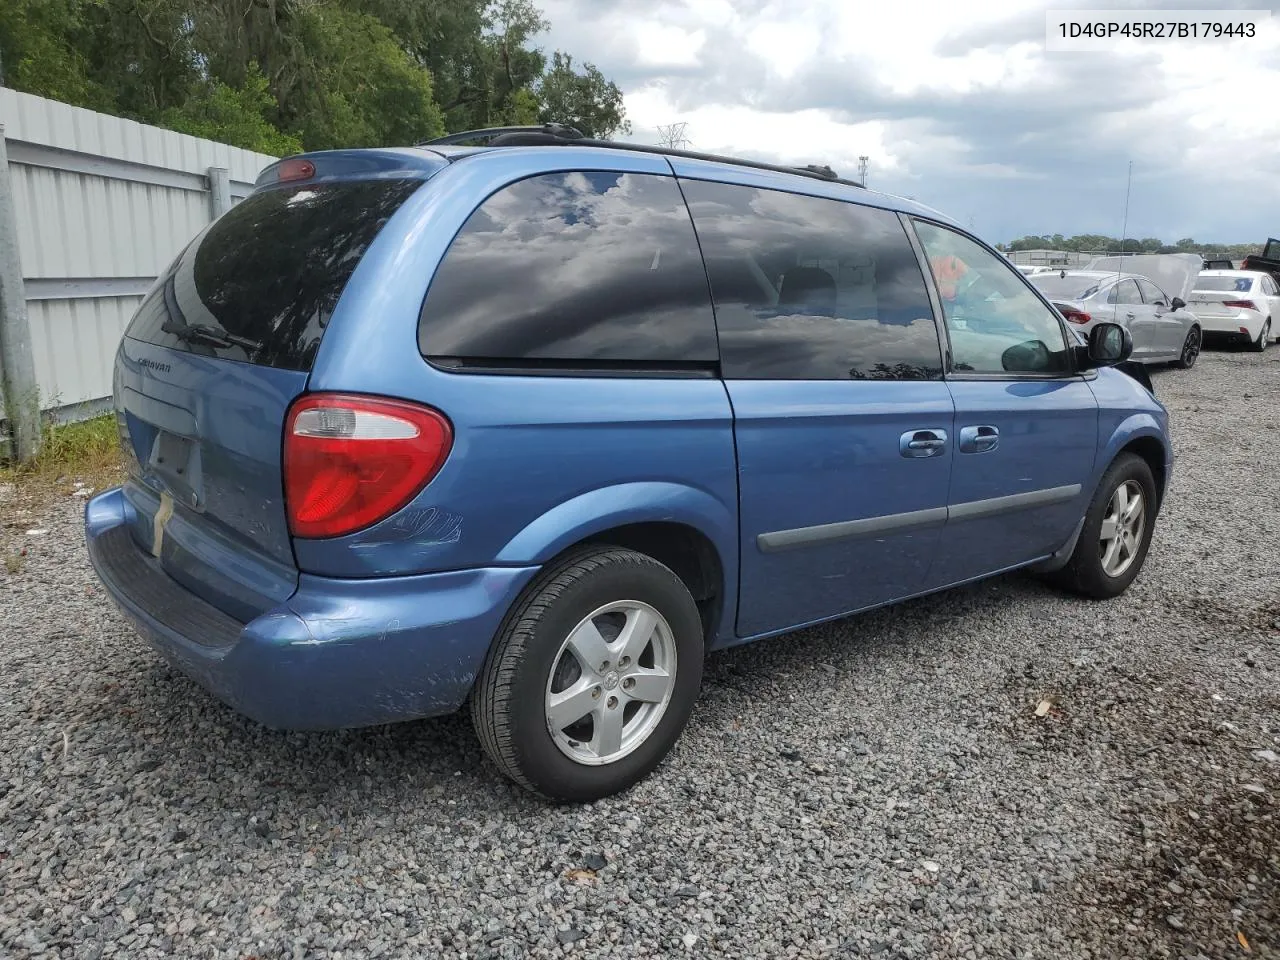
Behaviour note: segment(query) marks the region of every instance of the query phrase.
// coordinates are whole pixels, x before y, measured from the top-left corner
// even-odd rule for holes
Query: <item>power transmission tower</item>
[[[867,180],[869,157],[865,155],[859,157],[859,182],[865,187]]]
[[[661,146],[673,149],[681,149],[688,145],[689,141],[685,134],[687,127],[687,122],[677,122],[666,125],[660,125],[658,129]]]

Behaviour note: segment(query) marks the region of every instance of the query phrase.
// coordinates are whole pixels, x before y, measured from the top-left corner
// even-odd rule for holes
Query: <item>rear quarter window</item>
[[[586,368],[672,368],[715,364],[718,354],[708,285],[688,211],[674,177],[612,172],[571,172],[536,176],[511,184],[489,197],[471,214],[440,263],[422,307],[418,343],[424,356],[445,367]]]
[[[361,258],[389,218],[424,181],[416,179],[385,179],[279,188],[253,194],[218,219],[173,262],[140,307],[126,334],[131,338],[174,349],[285,369],[309,370],[333,310]]]

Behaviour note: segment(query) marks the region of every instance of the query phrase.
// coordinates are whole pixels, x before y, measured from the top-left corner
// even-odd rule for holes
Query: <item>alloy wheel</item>
[[[558,749],[573,761],[591,766],[614,763],[640,747],[659,724],[673,695],[677,665],[677,650],[671,627],[658,611],[646,603],[627,600],[603,605],[581,621],[567,636],[553,662],[545,696],[547,726]]]
[[[1100,545],[1100,555],[1102,570],[1110,577],[1121,577],[1136,560],[1143,537],[1146,520],[1145,498],[1141,487],[1136,481],[1130,480],[1117,487],[1109,502],[1101,524]]]
[[[1189,333],[1185,342],[1182,354],[1182,361],[1185,367],[1189,367],[1193,366],[1197,359],[1200,351],[1200,335],[1198,330],[1193,329]]]

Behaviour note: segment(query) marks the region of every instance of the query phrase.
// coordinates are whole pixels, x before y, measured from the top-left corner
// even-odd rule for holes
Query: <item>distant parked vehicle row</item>
[[[1201,262],[1198,256],[1173,254],[1095,259],[1089,269],[1063,270],[1030,276],[1031,283],[1052,302],[1067,321],[1085,334],[1100,322],[1116,323],[1128,329],[1134,341],[1132,360],[1145,363],[1174,363],[1185,370],[1195,365],[1201,349],[1202,329],[1197,315],[1186,307]],[[1158,285],[1152,276],[1159,277],[1162,285]]]

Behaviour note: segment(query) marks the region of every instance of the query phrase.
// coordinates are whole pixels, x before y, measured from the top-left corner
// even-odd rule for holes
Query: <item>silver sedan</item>
[[[1028,277],[1029,281],[1057,308],[1071,325],[1084,334],[1097,322],[1113,322],[1129,328],[1133,341],[1133,360],[1148,363],[1173,362],[1184,369],[1193,366],[1200,352],[1202,336],[1198,317],[1188,309],[1182,297],[1170,295],[1145,276],[1127,272],[1092,270],[1064,270]]]

